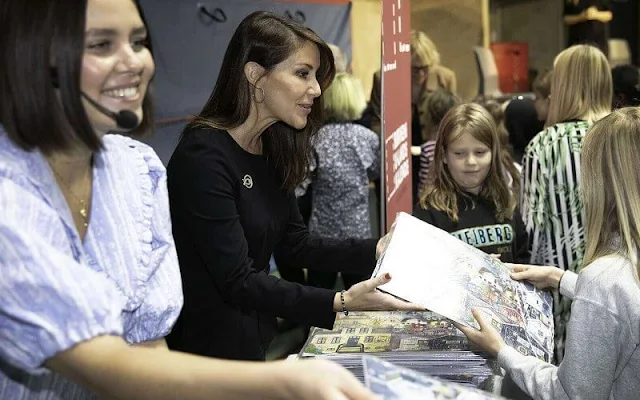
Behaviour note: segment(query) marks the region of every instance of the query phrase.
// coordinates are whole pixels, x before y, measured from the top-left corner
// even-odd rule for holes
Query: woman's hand
[[[281,370],[280,379],[274,383],[286,382],[283,386],[285,399],[344,400],[373,400],[378,398],[368,390],[349,372],[335,363],[320,359],[298,361],[286,361],[278,363]]]
[[[454,322],[455,326],[466,335],[468,339],[483,349],[492,356],[496,357],[498,353],[506,344],[495,328],[482,317],[476,309],[472,310],[472,314],[480,326],[479,330],[459,324],[459,323]]]
[[[372,400],[377,398],[369,391],[348,371],[337,364],[325,360],[256,362],[224,360],[165,350],[158,347],[144,348],[129,345],[121,337],[104,335],[87,340],[57,354],[45,362],[45,366],[90,389],[100,398],[142,400],[204,399],[210,400],[251,399],[291,400],[296,399],[329,400]]]
[[[397,310],[418,311],[425,310],[425,307],[398,299],[390,295],[377,290],[377,287],[387,283],[391,280],[391,275],[387,273],[380,276],[363,281],[353,286],[348,290],[344,294],[345,307],[347,311],[374,311],[378,310],[391,311]],[[342,310],[342,305],[340,299],[340,293],[337,293],[334,302],[334,311],[338,312]]]
[[[507,264],[512,270],[510,275],[512,279],[520,281],[521,280],[527,280],[539,289],[546,289],[550,288],[555,289],[559,288],[560,281],[565,271],[559,268],[552,266],[539,266],[519,264]]]

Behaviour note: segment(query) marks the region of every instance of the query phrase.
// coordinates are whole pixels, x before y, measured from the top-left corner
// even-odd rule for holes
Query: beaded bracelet
[[[342,309],[343,314],[347,317],[349,312],[346,308],[344,297],[345,290],[342,290],[340,293],[340,298]]]

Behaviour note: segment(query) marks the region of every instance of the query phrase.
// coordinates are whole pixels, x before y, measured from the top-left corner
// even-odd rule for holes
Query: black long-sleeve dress
[[[170,348],[200,355],[232,359],[264,360],[266,350],[276,333],[276,316],[310,325],[331,328],[335,317],[332,307],[335,291],[299,285],[269,275],[269,259],[273,253],[290,265],[302,265],[314,269],[370,273],[375,264],[375,240],[332,240],[310,237],[300,215],[294,194],[281,188],[279,176],[263,156],[249,153],[242,149],[226,131],[211,129],[194,129],[185,134],[176,148],[167,169],[169,195],[174,236],[181,270],[184,295],[184,308],[173,330],[167,339]]]

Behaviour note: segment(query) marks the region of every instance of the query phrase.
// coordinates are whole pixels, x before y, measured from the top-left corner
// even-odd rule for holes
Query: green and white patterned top
[[[583,121],[556,124],[539,133],[526,148],[523,160],[522,211],[523,219],[531,240],[532,260],[534,264],[556,265],[565,270],[576,271],[580,266],[584,253],[584,222],[585,216],[580,195],[580,155],[584,137],[591,124]]]
[[[565,270],[577,272],[581,266],[584,255],[584,228],[585,214],[580,195],[580,159],[583,140],[592,123],[584,121],[574,121],[555,124],[539,133],[527,146],[523,159],[523,180],[521,198],[522,217],[530,239],[531,264],[555,265]],[[570,302],[555,292],[554,313],[555,317],[556,361],[561,361],[563,352],[564,330],[570,315]]]

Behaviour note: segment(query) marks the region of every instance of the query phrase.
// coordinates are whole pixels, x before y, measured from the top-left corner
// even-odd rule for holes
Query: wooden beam
[[[491,41],[490,15],[489,0],[482,0],[481,8],[482,28],[482,41],[483,47],[488,48],[490,47]]]

